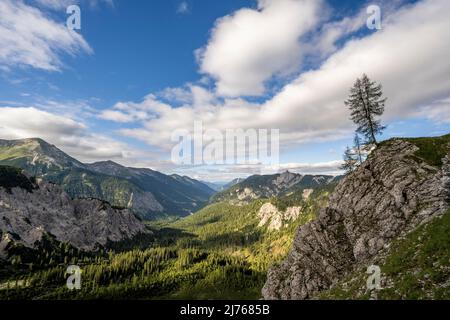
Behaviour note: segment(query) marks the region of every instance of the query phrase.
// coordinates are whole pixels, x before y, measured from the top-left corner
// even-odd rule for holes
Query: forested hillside
[[[17,255],[14,259],[14,267],[3,267],[0,289],[0,298],[36,298],[41,299],[66,298],[84,299],[95,298],[182,299],[260,299],[266,272],[269,266],[285,257],[291,245],[294,233],[297,227],[315,218],[315,212],[327,203],[328,191],[321,190],[314,193],[305,201],[302,197],[281,199],[272,201],[279,211],[295,204],[299,209],[299,215],[293,220],[285,221],[279,230],[271,230],[265,225],[261,225],[260,209],[268,200],[256,200],[244,206],[237,206],[226,203],[216,203],[185,219],[154,222],[149,225],[153,233],[132,240],[114,244],[107,250],[92,255],[69,249],[64,249],[67,255],[65,262],[80,265],[83,271],[83,289],[74,293],[65,288],[65,264],[60,265],[59,251],[54,249],[41,250],[48,259],[42,259],[35,263],[23,263]]]
[[[256,199],[288,196],[300,191],[310,192],[314,189],[324,187],[328,185],[334,185],[339,181],[341,177],[337,177],[326,175],[303,175],[287,171],[282,173],[271,175],[254,175],[242,180],[236,180],[226,189],[214,195],[211,200],[212,202],[231,201],[235,203],[246,202]]]

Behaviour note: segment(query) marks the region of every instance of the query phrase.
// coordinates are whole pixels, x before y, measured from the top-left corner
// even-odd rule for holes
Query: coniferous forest
[[[11,265],[1,267],[0,299],[259,299],[268,268],[285,257],[292,243],[294,234],[299,225],[308,222],[313,219],[318,209],[327,203],[328,190],[318,190],[305,202],[297,195],[275,199],[257,200],[245,205],[237,206],[225,202],[213,204],[188,218],[159,220],[146,224],[152,232],[136,237],[131,241],[110,244],[108,248],[103,248],[94,253],[83,252],[67,244],[59,242],[48,236],[35,251],[20,246],[11,250]],[[259,220],[257,212],[265,202],[272,202],[280,211],[293,204],[301,206],[302,215],[291,223],[287,223],[279,230],[268,230],[267,226],[258,227]],[[66,281],[69,276],[66,272],[68,264],[81,266],[81,290],[67,290]]]

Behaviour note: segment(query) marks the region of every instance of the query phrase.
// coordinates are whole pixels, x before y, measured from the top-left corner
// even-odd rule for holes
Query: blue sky
[[[125,1],[115,0],[31,0],[21,1],[1,0],[0,6],[0,138],[10,139],[40,136],[74,156],[88,162],[109,159],[131,166],[144,166],[170,173],[174,172],[212,181],[221,181],[260,172],[258,166],[178,166],[170,162],[170,133],[179,128],[191,128],[193,120],[202,120],[208,128],[278,128],[281,133],[281,168],[306,173],[336,173],[343,150],[352,140],[353,126],[342,103],[354,79],[364,72],[384,86],[388,101],[383,122],[389,126],[382,137],[439,135],[447,133],[450,120],[449,47],[444,39],[450,30],[444,14],[449,8],[448,1],[384,1],[238,0],[228,1],[186,0]],[[65,25],[67,4],[77,3],[81,9],[81,30],[70,34]],[[367,6],[378,4],[382,14],[382,30],[369,30],[366,26]]]

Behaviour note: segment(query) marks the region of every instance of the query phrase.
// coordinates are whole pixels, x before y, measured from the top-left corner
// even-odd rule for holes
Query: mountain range
[[[56,147],[39,138],[17,140],[0,140],[0,165],[10,166],[23,169],[31,176],[41,177],[48,181],[59,185],[73,198],[94,198],[104,200],[117,207],[130,209],[146,220],[152,220],[168,217],[183,217],[191,214],[199,210],[209,203],[225,201],[236,201],[240,202],[263,198],[287,196],[299,190],[309,194],[314,189],[337,183],[340,178],[326,175],[304,175],[288,172],[271,175],[253,175],[246,179],[237,178],[227,183],[215,184],[199,181],[186,176],[174,174],[168,175],[146,168],[136,168],[126,167],[112,161],[102,161],[89,164],[81,162],[65,153]]]
[[[105,201],[94,199],[73,199],[60,186],[44,181],[49,169],[75,160],[54,151],[54,156],[48,158],[37,152],[27,165],[41,169],[41,177],[35,178],[20,169],[0,166],[0,281],[0,299],[71,299],[146,298],[159,299],[337,299],[449,299],[450,187],[450,135],[432,138],[396,139],[381,142],[362,164],[343,177],[301,175],[289,172],[273,175],[249,177],[211,198],[211,203],[188,217],[145,222],[135,216],[132,210],[113,207]],[[76,170],[113,177],[135,184],[146,177],[146,169],[131,169],[109,162],[88,165],[77,162],[73,164]],[[65,289],[65,268],[69,263],[83,265],[83,278],[86,284],[80,291],[72,292]],[[374,266],[380,268],[380,289],[374,290],[367,286],[367,269]],[[186,177],[166,176],[187,187],[204,188],[202,183]],[[2,154],[15,150],[11,143]]]
[[[263,198],[279,197],[288,196],[299,191],[305,192],[305,196],[309,193],[318,188],[323,188],[330,185],[335,185],[341,178],[341,176],[317,175],[304,175],[286,171],[286,172],[270,175],[254,175],[243,180],[239,179],[233,180],[226,189],[216,194],[212,197],[211,202],[229,201],[240,202],[244,202],[256,199]]]
[[[145,219],[154,219],[169,216],[186,216],[198,210],[206,204],[215,191],[202,182],[190,178],[177,175],[168,175],[149,169],[129,168],[111,161],[98,162],[90,164],[83,163],[68,155],[56,147],[38,138],[33,139],[13,140],[0,140],[0,165],[6,165],[20,168],[33,176],[42,177],[46,180],[60,185],[72,198],[95,198],[107,201],[117,207],[129,208]]]

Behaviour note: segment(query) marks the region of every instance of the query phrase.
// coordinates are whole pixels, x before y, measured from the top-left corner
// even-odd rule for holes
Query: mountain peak
[[[104,161],[98,161],[88,165],[93,166],[107,166],[121,168],[127,168],[123,166],[122,165],[115,162],[111,160],[106,160]]]
[[[294,177],[303,176],[300,174],[296,174],[298,173],[291,172],[288,170],[285,171],[279,174],[279,177],[284,178],[284,179],[287,178],[289,179]]]
[[[48,171],[48,168],[53,167],[65,168],[70,167],[85,167],[82,163],[71,157],[55,146],[40,138],[25,138],[27,139],[5,140],[0,140],[0,161],[2,164],[20,167],[24,167],[30,174],[39,175],[43,174]]]
[[[19,140],[0,140],[0,164],[20,168],[24,170],[31,175],[45,178],[45,180],[59,184],[74,198],[96,198],[108,201],[115,206],[130,208],[145,218],[152,218],[163,213],[170,215],[181,216],[189,214],[197,210],[207,203],[210,197],[215,191],[206,185],[194,179],[187,177],[175,177],[166,175],[160,172],[145,168],[132,168],[123,166],[111,160],[97,162],[90,164],[83,164],[52,145],[39,138],[31,138]]]
[[[108,159],[107,161],[101,161],[90,164],[87,164],[87,167],[91,170],[95,172],[111,175],[123,175],[127,176],[130,175],[129,168],[128,168]]]

